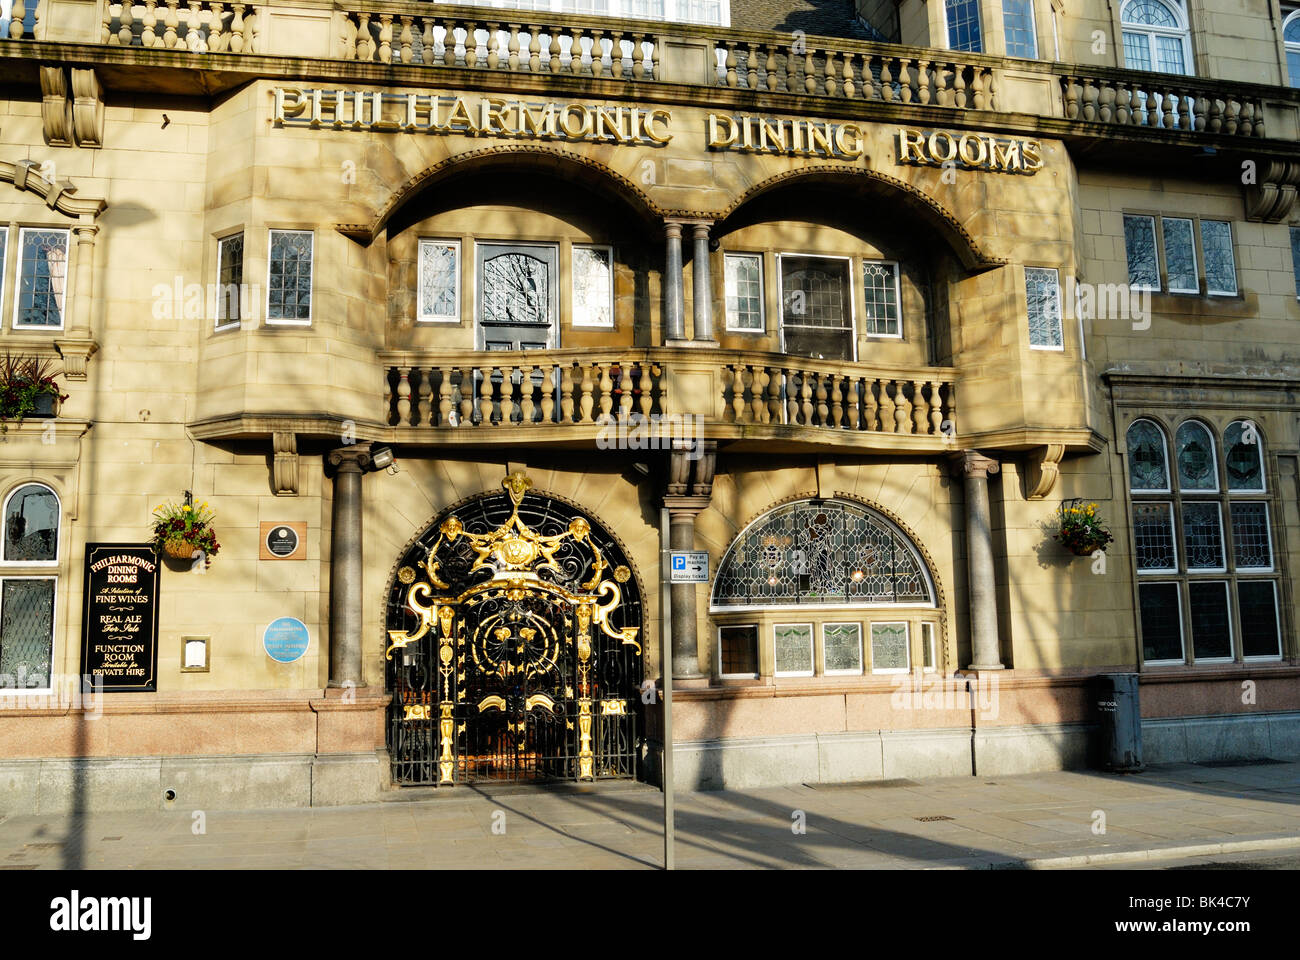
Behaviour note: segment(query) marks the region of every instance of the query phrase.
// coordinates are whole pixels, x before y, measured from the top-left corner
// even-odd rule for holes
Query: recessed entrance
[[[450,509],[408,548],[399,565],[388,601],[388,686],[394,697],[389,711],[388,744],[395,783],[447,785],[487,781],[591,780],[635,777],[641,730],[641,600],[636,578],[617,541],[568,502],[529,492],[531,481],[518,472],[504,480],[505,493],[479,497]]]

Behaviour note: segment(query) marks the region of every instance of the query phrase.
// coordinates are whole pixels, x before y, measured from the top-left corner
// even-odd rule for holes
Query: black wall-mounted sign
[[[91,543],[86,546],[81,666],[84,688],[92,689],[97,677],[102,677],[102,692],[155,692],[157,688],[159,563],[157,556],[148,544]]]

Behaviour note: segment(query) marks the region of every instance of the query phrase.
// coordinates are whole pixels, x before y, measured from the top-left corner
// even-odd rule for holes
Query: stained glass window
[[[7,500],[4,521],[3,560],[10,562],[46,562],[56,560],[60,511],[57,497],[49,488],[38,484],[27,484],[14,491]]]
[[[218,282],[215,324],[219,328],[229,325],[238,325],[240,321],[240,299],[243,283],[243,267],[244,237],[242,232],[219,239],[218,244]]]
[[[1248,657],[1279,657],[1281,652],[1275,582],[1266,580],[1244,580],[1237,583],[1242,638],[1243,656]]]
[[[1037,51],[1032,0],[1003,0],[1003,14],[1007,56],[1029,59],[1036,59]]]
[[[1217,464],[1215,458],[1213,441],[1209,432],[1203,425],[1195,421],[1185,421],[1178,429],[1176,436],[1177,462],[1179,485],[1182,490],[1217,491],[1218,487]]]
[[[63,326],[68,262],[69,230],[23,228],[20,232],[19,246],[20,258],[14,327],[59,328]]]
[[[1264,491],[1265,485],[1262,464],[1262,444],[1256,427],[1252,421],[1235,421],[1227,427],[1224,433],[1224,446],[1226,454],[1226,469],[1229,491]]]
[[[421,239],[419,243],[418,282],[418,320],[425,321],[460,322],[459,300],[460,242]]]
[[[1025,267],[1025,276],[1030,342],[1032,348],[1059,349],[1063,347],[1063,336],[1061,316],[1061,303],[1058,270],[1049,268]]]
[[[55,580],[51,578],[5,578],[0,585],[0,687],[27,689],[50,688],[53,638],[53,621]]]
[[[1149,662],[1178,661],[1183,659],[1179,584],[1171,582],[1143,583],[1139,585],[1139,601],[1144,661]]]
[[[824,668],[827,674],[862,673],[862,648],[861,625],[857,623],[827,623],[822,625]]]
[[[729,331],[764,331],[762,268],[762,256],[757,254],[727,254],[724,259],[726,311],[726,326]]]
[[[1160,289],[1160,280],[1156,253],[1155,230],[1155,219],[1150,216],[1124,215],[1125,248],[1130,285]]]
[[[723,675],[756,676],[758,672],[757,647],[757,625],[741,625],[739,626],[723,626],[719,628],[719,672]]]
[[[612,248],[601,246],[574,246],[573,248],[573,322],[575,326],[612,327],[614,323],[613,316]]]
[[[1229,222],[1209,220],[1201,220],[1202,245],[1205,261],[1207,292],[1212,295],[1234,296],[1238,293],[1231,229]]]
[[[930,604],[934,602],[929,578],[914,547],[888,520],[869,508],[851,501],[802,500],[778,507],[756,520],[738,536],[720,562],[711,603],[714,607],[805,604],[895,603]]]
[[[906,672],[910,667],[910,654],[908,638],[908,625],[903,622],[895,623],[871,623],[872,673],[893,672]]]
[[[978,0],[946,0],[948,35],[948,46],[951,50],[971,52],[982,52],[981,26]]]
[[[776,675],[812,675],[813,667],[812,628],[810,624],[776,624],[773,629],[774,633],[774,663]]]
[[[270,254],[268,260],[268,322],[310,322],[311,308],[313,260],[313,234],[309,231],[270,230]]]
[[[1191,219],[1163,217],[1162,228],[1168,289],[1171,293],[1199,293],[1199,287],[1194,238]]]
[[[1267,504],[1259,501],[1236,501],[1231,504],[1231,521],[1235,563],[1238,569],[1271,570],[1273,565]]]
[[[1228,608],[1228,584],[1224,581],[1201,581],[1193,580],[1188,583],[1189,593],[1190,622],[1194,656],[1197,660],[1210,659],[1232,659],[1232,642]]]
[[[898,296],[898,267],[895,262],[863,261],[863,274],[866,310],[865,319],[867,333],[876,336],[901,336]]]
[[[853,356],[853,329],[850,290],[849,260],[792,256],[780,258],[782,290],[782,318],[785,348],[791,354],[826,359],[851,360]]]
[[[1182,525],[1187,566],[1191,570],[1221,570],[1225,568],[1220,507],[1219,502],[1192,502],[1184,501],[1182,507]]]
[[[1133,532],[1138,572],[1168,571],[1177,570],[1171,507],[1168,502],[1138,502],[1133,505]]]
[[[1166,461],[1164,438],[1162,431],[1151,420],[1139,419],[1128,428],[1127,443],[1131,489],[1136,492],[1163,492],[1169,490],[1169,483]]]

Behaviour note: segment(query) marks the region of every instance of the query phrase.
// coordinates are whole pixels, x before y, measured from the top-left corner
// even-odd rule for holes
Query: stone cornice
[[[14,162],[0,160],[0,180],[12,183],[16,189],[30,191],[43,198],[48,207],[72,218],[90,217],[95,218],[106,209],[106,201],[100,198],[77,195],[77,187],[69,179],[52,184],[40,175],[40,165],[30,160],[21,160]]]

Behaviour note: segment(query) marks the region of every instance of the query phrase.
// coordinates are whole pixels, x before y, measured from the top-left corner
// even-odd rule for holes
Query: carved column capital
[[[371,465],[371,444],[367,441],[333,449],[327,454],[326,461],[340,473],[361,473]]]
[[[949,460],[952,476],[963,479],[986,479],[989,475],[998,473],[1000,469],[998,461],[985,456],[974,450],[968,450],[952,455]]]
[[[93,338],[78,338],[57,338],[53,343],[62,358],[65,378],[70,381],[86,381],[89,358],[97,352],[98,344]]]

